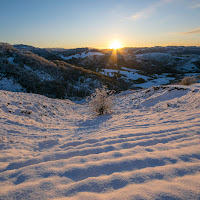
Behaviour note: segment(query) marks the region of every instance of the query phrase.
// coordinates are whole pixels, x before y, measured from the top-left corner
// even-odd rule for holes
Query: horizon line
[[[67,49],[65,50],[72,49],[84,48],[93,49],[99,49],[103,50],[112,49],[108,47],[109,48],[95,47],[84,46],[80,47],[72,47],[68,48],[64,47],[41,47],[35,46],[28,44],[18,43],[20,44],[11,44],[12,46],[17,45],[22,45],[31,46],[36,48],[47,49]],[[153,46],[127,46],[119,48],[119,49],[130,48],[147,48],[162,47],[200,47],[200,44],[199,46],[197,45],[162,45],[164,46],[160,45],[157,45]],[[3,41],[2,43],[4,43]],[[6,41],[5,43],[7,43]],[[9,42],[8,44],[10,44]]]

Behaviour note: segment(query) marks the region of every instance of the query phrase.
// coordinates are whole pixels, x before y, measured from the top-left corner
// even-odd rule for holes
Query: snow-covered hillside
[[[16,92],[25,91],[24,87],[23,89],[22,86],[11,79],[11,78],[9,79],[5,77],[0,77],[0,89],[3,90],[11,91]]]
[[[111,89],[113,89],[121,91],[127,84],[123,81],[119,81],[115,78],[106,77],[100,73],[96,72],[72,65],[66,63],[62,61],[56,60],[53,62],[35,54],[28,51],[24,51],[18,50],[11,45],[4,43],[0,43],[0,90],[7,90],[15,92],[24,91],[43,95],[54,98],[66,99],[64,98],[77,99],[84,98],[92,93],[94,89],[102,86],[103,85],[107,85]],[[93,55],[95,52],[87,53]],[[21,49],[24,46],[20,46]]]
[[[12,46],[1,42],[0,47],[0,64],[0,80],[3,73],[3,77],[11,79],[16,83],[20,85],[23,90],[56,98],[70,98],[71,100],[75,98],[84,98],[92,93],[95,88],[106,85],[111,89],[118,91],[123,91],[128,89],[141,88],[147,88],[151,86],[155,86],[176,83],[189,74],[199,77],[200,71],[200,47],[178,47],[180,46],[169,47],[131,48],[133,47],[119,49],[116,51],[109,49],[95,49],[83,48],[58,50],[54,49],[42,49],[31,46],[23,45],[16,45]],[[3,89],[8,90],[4,86]]]
[[[81,52],[83,53],[72,55],[73,56],[68,56],[66,57],[61,54],[60,53],[60,57],[64,59],[64,60],[68,60],[74,58],[84,58],[94,56],[103,56],[104,54],[100,52]]]
[[[186,199],[200,199],[200,92],[200,83],[192,86],[170,86],[154,87],[138,91],[127,91],[116,95],[113,113],[109,115],[95,116],[91,114],[87,103],[77,104],[68,100],[52,99],[35,94],[17,93],[0,90],[0,125],[1,129],[0,142],[0,200],[21,199],[71,199],[92,200],[125,199]]]

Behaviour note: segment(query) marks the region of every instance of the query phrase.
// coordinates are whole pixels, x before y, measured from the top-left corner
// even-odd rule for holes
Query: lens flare
[[[122,47],[120,42],[116,40],[112,42],[110,46],[110,49],[116,49],[114,50],[118,49]]]

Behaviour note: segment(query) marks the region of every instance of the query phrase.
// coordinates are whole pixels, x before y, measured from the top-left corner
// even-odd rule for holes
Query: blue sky
[[[0,0],[0,6],[1,10],[0,15],[0,41],[15,44],[21,43],[41,47],[61,47],[68,48],[85,47],[108,48],[110,44],[113,40],[117,40],[121,42],[122,46],[143,46],[190,45],[200,46],[200,0]]]

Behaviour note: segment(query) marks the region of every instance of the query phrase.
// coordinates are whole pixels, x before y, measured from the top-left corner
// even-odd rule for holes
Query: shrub
[[[106,86],[102,86],[104,87],[100,89],[97,88],[93,94],[92,94],[88,100],[89,100],[89,106],[92,112],[94,112],[98,115],[101,115],[111,113],[111,112],[113,105],[113,100],[114,96],[113,95],[114,91],[112,90],[108,90]]]
[[[137,83],[145,83],[146,82],[143,78],[139,78],[135,80]]]
[[[189,77],[184,77],[180,83],[182,85],[189,85],[193,84],[197,82],[197,79],[193,76],[187,76]]]

